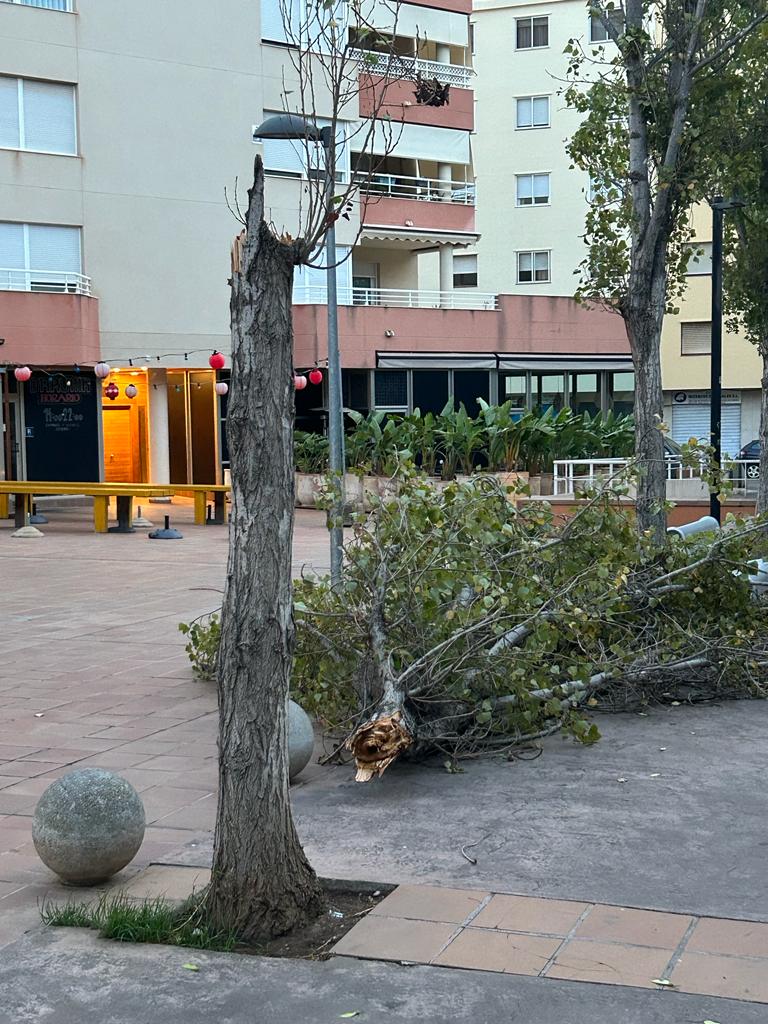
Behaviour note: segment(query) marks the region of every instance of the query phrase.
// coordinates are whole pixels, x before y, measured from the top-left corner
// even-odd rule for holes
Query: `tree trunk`
[[[263,220],[263,166],[256,157],[254,186],[250,191],[246,233],[234,244],[231,300],[232,376],[227,422],[231,458],[232,510],[219,658],[219,787],[212,878],[207,901],[213,925],[233,930],[247,942],[282,934],[306,922],[322,909],[322,893],[318,881],[303,852],[292,819],[289,796],[287,737],[287,711],[293,644],[291,560],[294,511],[293,440],[294,407],[291,299],[295,248],[276,239]]]
[[[663,434],[659,428],[663,418],[663,398],[661,374],[660,341],[663,306],[659,315],[653,308],[653,300],[640,304],[638,312],[632,311],[626,319],[627,327],[635,368],[635,394],[634,405],[636,456],[638,467],[636,510],[638,530],[642,533],[649,532],[654,543],[661,548],[666,542],[666,467]]]
[[[760,459],[758,488],[756,502],[756,509],[757,515],[768,511],[768,337],[764,337],[760,348],[762,355],[761,409],[759,435],[760,445]]]

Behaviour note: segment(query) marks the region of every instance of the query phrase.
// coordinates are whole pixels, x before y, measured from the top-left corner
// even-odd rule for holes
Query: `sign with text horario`
[[[24,403],[27,475],[29,480],[95,481],[99,480],[98,409],[97,379],[82,374],[64,371],[51,373],[35,372],[24,388]]]

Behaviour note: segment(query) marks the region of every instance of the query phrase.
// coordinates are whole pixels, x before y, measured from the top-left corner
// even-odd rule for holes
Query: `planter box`
[[[321,474],[311,474],[295,472],[295,503],[296,507],[307,508],[316,508],[325,477]]]

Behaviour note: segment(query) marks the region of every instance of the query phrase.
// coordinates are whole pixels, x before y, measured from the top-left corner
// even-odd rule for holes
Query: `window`
[[[611,38],[604,23],[604,16],[607,17],[613,28],[620,34],[624,31],[624,23],[623,12],[619,9],[604,10],[604,15],[596,14],[592,14],[590,18],[590,42],[602,42],[607,41]]]
[[[520,373],[508,374],[503,376],[503,397],[499,400],[504,401],[511,400],[513,409],[525,409],[528,401],[527,396],[528,389],[527,382],[527,373]]]
[[[453,259],[453,288],[468,287],[477,287],[478,283],[477,255],[458,254],[454,254]]]
[[[407,409],[408,403],[408,386],[406,370],[376,370],[374,378],[375,400],[375,408],[397,408]]]
[[[518,283],[535,283],[548,282],[550,278],[550,251],[527,251],[518,253],[518,272],[517,277]]]
[[[616,415],[627,415],[632,413],[634,409],[634,372],[630,371],[611,372],[610,379],[610,405]]]
[[[0,146],[7,148],[38,151],[74,155],[77,151],[75,124],[75,91],[72,85],[18,78],[0,77]]]
[[[516,128],[528,128],[549,127],[550,121],[550,96],[532,96],[530,97],[519,97],[516,101]]]
[[[292,302],[298,304],[325,304],[327,300],[327,279],[326,254],[324,249],[312,255],[313,266],[303,265],[297,266],[294,275]],[[338,302],[342,305],[349,305],[352,300],[352,268],[348,246],[336,246],[336,273]]]
[[[551,408],[557,413],[563,408],[565,393],[565,378],[564,374],[534,373],[531,377],[531,395],[532,405],[543,412]]]
[[[266,173],[274,175],[293,177],[316,177],[318,173],[324,173],[324,165],[325,161],[323,147],[320,143],[315,144],[304,140],[263,139],[258,141],[263,147],[263,160]],[[349,149],[345,139],[345,125],[337,121],[336,166],[336,181],[349,181]],[[329,123],[318,117],[315,121],[318,127],[323,127]],[[271,116],[274,112],[264,110],[264,120]]]
[[[516,175],[516,206],[548,205],[550,199],[550,177],[549,173]]]
[[[549,21],[548,16],[541,16],[516,19],[516,49],[545,47],[549,45]]]
[[[681,323],[681,355],[708,355],[711,351],[711,322]]]
[[[83,289],[81,258],[80,228],[59,226],[0,222],[0,290],[42,291],[49,292],[78,292]]]
[[[598,372],[592,373],[571,373],[570,380],[569,407],[576,413],[588,412],[592,417],[601,410],[601,399],[600,378]]]
[[[711,275],[712,271],[712,242],[703,242],[701,243],[694,243],[686,247],[689,252],[689,256],[686,268],[686,274],[690,276],[701,275]]]
[[[5,2],[10,2],[26,6],[30,6],[48,9],[58,11],[71,12],[73,8],[71,0],[5,0]]]

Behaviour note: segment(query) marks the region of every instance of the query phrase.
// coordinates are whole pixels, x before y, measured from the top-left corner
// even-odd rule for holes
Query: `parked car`
[[[748,479],[759,479],[760,444],[759,440],[752,440],[739,451],[738,460],[748,461],[752,460],[752,464],[745,466],[745,474]]]

